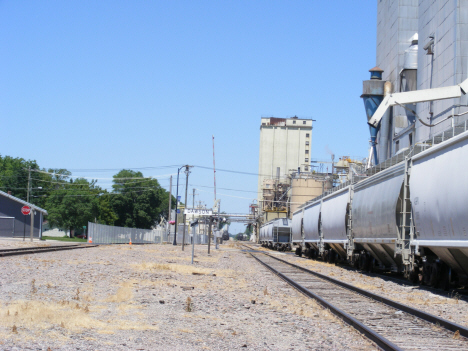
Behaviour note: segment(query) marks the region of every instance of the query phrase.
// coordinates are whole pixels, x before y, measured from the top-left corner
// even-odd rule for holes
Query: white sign
[[[205,216],[209,216],[213,214],[213,213],[212,209],[190,209],[188,208],[184,210],[184,214],[189,214]]]

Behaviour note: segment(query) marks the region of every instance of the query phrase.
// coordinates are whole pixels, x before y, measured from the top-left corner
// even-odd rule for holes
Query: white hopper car
[[[468,283],[468,182],[464,182],[465,161],[468,157],[468,131],[465,125],[461,133],[455,126],[452,134],[456,136],[424,150],[427,145],[419,146],[394,157],[402,161],[363,180],[345,185],[309,202],[293,214],[292,225],[292,242],[298,254],[313,258],[319,256],[329,262],[341,260],[350,262],[364,270],[384,270],[404,273],[407,278],[429,285],[446,288],[451,282]]]
[[[292,221],[287,218],[278,218],[266,223],[260,227],[260,234],[259,238],[261,243],[263,247],[267,247],[281,251],[287,251],[291,250],[291,237],[292,227],[291,229]]]

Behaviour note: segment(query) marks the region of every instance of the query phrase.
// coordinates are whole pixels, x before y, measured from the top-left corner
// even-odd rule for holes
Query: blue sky
[[[258,173],[259,125],[261,116],[314,118],[315,122],[312,137],[312,159],[328,160],[327,147],[337,155],[367,156],[369,134],[361,98],[362,80],[368,79],[368,70],[375,66],[376,20],[376,2],[372,0],[348,1],[308,1],[0,1],[0,112],[2,124],[0,154],[37,160],[41,167],[66,168],[72,170],[74,175],[109,178],[119,169],[153,167],[187,164],[212,167],[212,135],[216,136],[216,168],[254,173]],[[256,196],[257,176],[218,171],[217,187],[244,191],[219,190],[222,210],[235,213],[247,213],[249,204]],[[212,207],[213,172],[209,170],[195,167],[190,176],[188,189],[197,188],[197,199]],[[162,185],[168,188],[168,174],[176,173],[176,166],[141,170],[145,176],[158,176]],[[98,182],[104,187],[110,186],[110,180],[103,179]]]

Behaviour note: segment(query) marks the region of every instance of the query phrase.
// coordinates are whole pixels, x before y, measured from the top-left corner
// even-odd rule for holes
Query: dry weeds
[[[233,276],[235,273],[234,271],[226,269],[210,269],[198,267],[191,265],[173,264],[171,263],[169,264],[153,263],[147,262],[149,263],[136,264],[132,265],[135,269],[139,270],[162,271],[171,271],[177,273],[189,275],[198,274],[216,274],[216,276],[225,277]]]

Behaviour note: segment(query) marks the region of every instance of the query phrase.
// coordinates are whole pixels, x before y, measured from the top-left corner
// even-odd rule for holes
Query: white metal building
[[[458,85],[467,78],[468,66],[468,0],[425,1],[411,0],[379,0],[377,4],[377,42],[376,65],[383,70],[382,80],[392,82],[392,93]],[[405,107],[416,111],[416,115],[400,106],[393,106],[387,116],[383,118],[377,141],[378,145],[379,163],[403,150],[428,139],[450,127],[452,123],[459,124],[468,118],[468,114],[461,114],[468,110],[468,94],[458,98],[413,104]],[[454,118],[446,119],[453,114]]]

